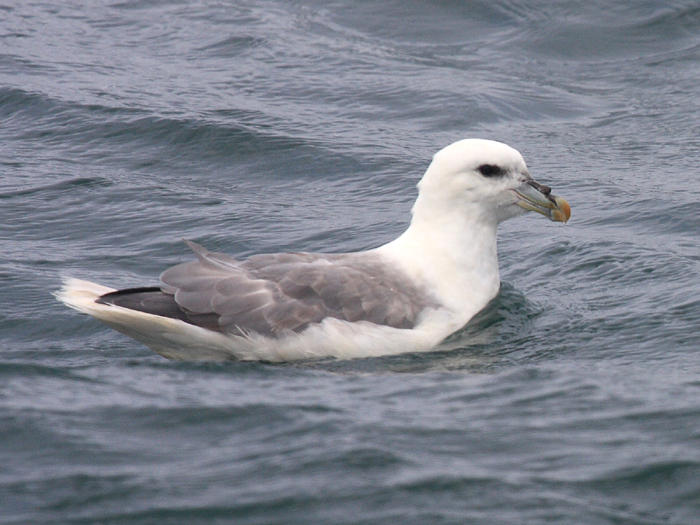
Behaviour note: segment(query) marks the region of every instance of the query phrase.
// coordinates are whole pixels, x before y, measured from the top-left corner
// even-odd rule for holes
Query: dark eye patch
[[[497,165],[487,164],[483,164],[476,169],[484,176],[487,177],[491,177],[500,176],[505,174],[505,170]]]

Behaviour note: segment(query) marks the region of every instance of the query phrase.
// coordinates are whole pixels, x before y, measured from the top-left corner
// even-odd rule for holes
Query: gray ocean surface
[[[121,2],[0,2],[0,524],[464,524],[700,524],[700,3],[693,1],[586,2],[546,0],[333,2],[132,0]],[[173,362],[59,303],[50,295],[68,275],[119,287],[154,285],[161,270],[191,258],[183,237],[240,257],[269,251],[359,251],[391,240],[406,228],[417,182],[436,150],[465,136],[502,140],[523,152],[533,176],[572,203],[572,220],[561,226],[534,214],[502,224],[499,237],[501,294],[440,352],[346,361],[324,360],[286,364]]]

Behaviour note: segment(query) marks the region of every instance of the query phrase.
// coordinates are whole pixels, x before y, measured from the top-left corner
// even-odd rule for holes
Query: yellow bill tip
[[[571,209],[569,204],[566,200],[558,196],[554,198],[554,203],[556,204],[556,208],[552,209],[550,217],[551,217],[551,220],[559,222],[566,222],[570,219],[571,213]]]

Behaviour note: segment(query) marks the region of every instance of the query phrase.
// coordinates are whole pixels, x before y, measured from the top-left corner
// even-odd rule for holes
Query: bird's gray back
[[[378,254],[370,252],[347,254],[327,254],[293,253],[255,255],[244,261],[239,261],[227,255],[211,252],[193,243],[189,243],[197,256],[197,260],[172,267],[161,275],[163,293],[171,294],[179,307],[189,315],[210,319],[213,315],[218,316],[218,326],[222,332],[237,334],[253,332],[274,337],[288,331],[300,332],[312,324],[329,317],[352,322],[364,321],[396,328],[413,328],[422,309],[433,304],[428,291],[420,289],[399,271],[386,264]]]

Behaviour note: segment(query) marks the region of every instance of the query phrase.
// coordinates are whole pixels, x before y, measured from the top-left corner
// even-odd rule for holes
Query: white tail
[[[65,278],[62,287],[53,294],[56,298],[68,306],[84,313],[95,315],[95,310],[105,307],[94,302],[101,295],[115,291],[115,290],[95,283],[74,278]]]

